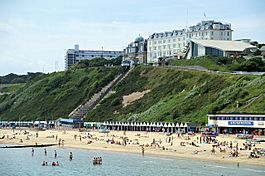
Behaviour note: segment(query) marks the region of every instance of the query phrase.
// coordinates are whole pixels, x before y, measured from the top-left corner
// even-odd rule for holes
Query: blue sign
[[[228,121],[228,125],[233,125],[246,126],[253,126],[254,124],[254,122],[252,121]]]

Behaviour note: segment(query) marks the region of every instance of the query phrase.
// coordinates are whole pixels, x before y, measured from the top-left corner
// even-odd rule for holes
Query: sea
[[[114,152],[76,149],[68,148],[47,147],[47,157],[44,153],[44,148],[35,148],[33,157],[31,148],[14,149],[0,148],[0,176],[91,176],[154,176],[152,175],[161,176],[216,176],[265,176],[265,167],[258,167],[250,165],[241,165],[238,167],[234,164],[223,164],[212,162],[178,158],[168,158],[149,156],[142,156],[141,153],[137,154]],[[102,165],[93,165],[93,157],[103,157]],[[53,161],[60,163],[60,166],[50,166]],[[69,153],[73,152],[73,160],[69,161]],[[49,166],[42,166],[43,161],[48,162]],[[57,158],[54,157],[54,149],[57,153]]]

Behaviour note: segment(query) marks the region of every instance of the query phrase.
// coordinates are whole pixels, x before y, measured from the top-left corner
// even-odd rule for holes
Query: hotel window
[[[159,44],[163,43],[161,42],[163,41],[158,41]]]
[[[166,40],[163,40],[163,43],[166,43]]]
[[[158,42],[154,41],[153,44],[156,44]]]
[[[161,48],[161,46],[158,46],[159,51]]]
[[[250,120],[254,120],[254,117],[250,117]]]
[[[178,41],[180,41],[180,38],[178,38]]]
[[[223,36],[223,32],[221,32],[221,36]]]
[[[168,38],[168,42],[171,42],[170,38],[169,40]]]
[[[177,41],[175,40],[177,39],[173,39],[173,42]]]
[[[156,50],[157,48],[158,47],[153,47],[153,50]]]
[[[166,45],[163,45],[163,49],[166,49]]]
[[[227,36],[231,35],[229,34],[231,33],[227,32]]]
[[[260,119],[257,117],[255,117],[254,121],[258,121]]]
[[[173,44],[173,48],[176,48],[176,44]]]
[[[171,47],[171,45],[168,45],[168,49],[172,48]]]
[[[214,35],[214,33],[215,32],[211,31],[211,35]]]
[[[149,47],[150,52],[152,49],[152,47]]]

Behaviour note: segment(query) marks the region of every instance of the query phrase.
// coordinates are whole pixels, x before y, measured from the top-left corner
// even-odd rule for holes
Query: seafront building
[[[161,58],[175,57],[181,59],[179,58],[184,58],[187,52],[189,45],[190,39],[205,40],[232,40],[232,33],[231,24],[226,24],[218,22],[212,20],[210,21],[203,21],[197,24],[186,29],[176,30],[170,31],[172,32],[167,32],[155,33],[149,36],[147,40],[147,63],[158,63]]]
[[[146,63],[147,63],[147,39],[146,41],[143,37],[139,36],[133,42],[129,43],[127,47],[124,50],[123,62],[124,61],[131,60],[135,63],[141,63],[139,64]]]
[[[226,134],[227,133],[229,134],[234,133],[232,134],[238,133],[249,134],[256,133],[261,135],[265,135],[265,114],[226,114],[222,113],[224,114],[208,114],[208,125],[212,127],[217,129],[218,133]]]
[[[256,50],[256,46],[251,45],[243,41],[237,41],[217,40],[201,40],[191,39],[189,45],[189,47],[187,53],[186,58],[189,59],[192,57],[198,57],[208,55],[208,56],[225,57],[242,57],[248,55]]]
[[[65,70],[67,70],[73,65],[77,63],[82,60],[90,60],[96,58],[98,58],[113,59],[123,55],[123,51],[116,51],[98,50],[79,50],[79,45],[75,45],[75,49],[68,49],[65,56]]]

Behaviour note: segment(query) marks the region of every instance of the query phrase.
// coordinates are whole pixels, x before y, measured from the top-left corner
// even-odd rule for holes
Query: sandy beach
[[[255,148],[265,148],[265,143],[256,143],[251,150],[238,150],[238,157],[230,157],[230,152],[236,149],[237,144],[239,149],[244,148],[243,143],[247,140],[239,139],[234,135],[220,135],[216,138],[220,142],[227,141],[229,145],[231,141],[233,145],[232,150],[228,145],[221,146],[222,152],[221,152],[219,147],[215,147],[215,152],[212,151],[213,143],[208,144],[202,143],[198,140],[201,134],[196,134],[195,136],[187,135],[180,135],[176,134],[168,135],[164,133],[148,132],[116,131],[112,131],[109,133],[100,133],[96,130],[94,131],[80,132],[77,130],[53,130],[39,131],[32,129],[23,129],[19,130],[5,129],[0,129],[0,137],[5,136],[4,139],[0,139],[0,144],[15,144],[26,145],[45,144],[57,144],[61,141],[60,147],[71,148],[76,148],[92,150],[102,150],[120,152],[126,152],[139,154],[160,156],[173,158],[177,158],[181,157],[209,161],[230,163],[233,164],[247,164],[261,166],[265,166],[265,156],[261,156],[260,158],[249,158],[249,153]],[[254,139],[265,139],[265,136],[255,136]],[[29,133],[24,134],[25,130]]]

